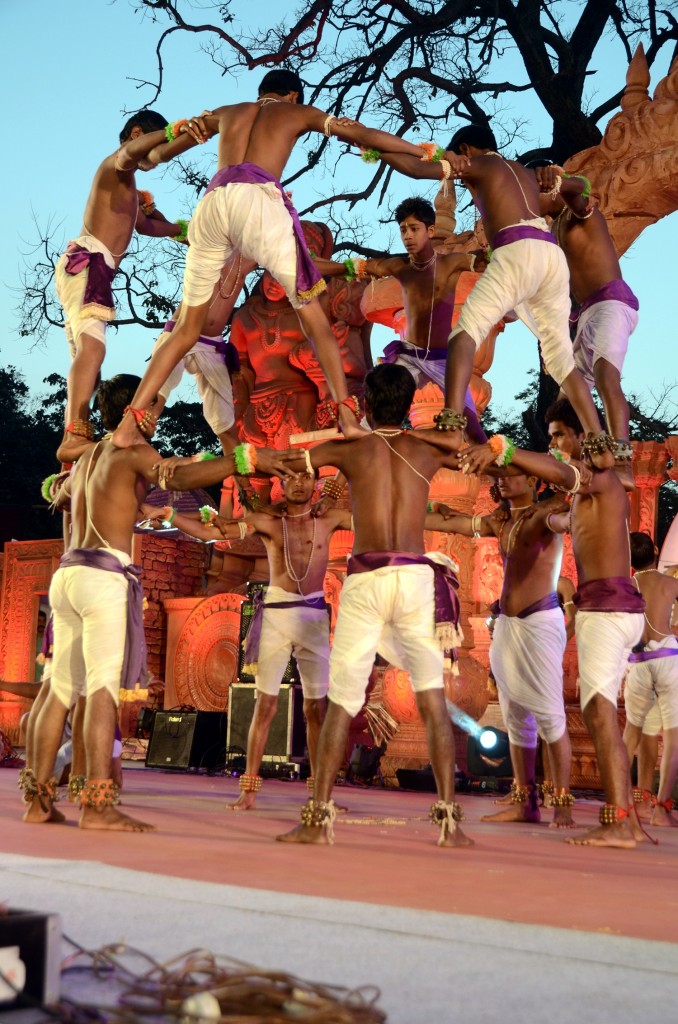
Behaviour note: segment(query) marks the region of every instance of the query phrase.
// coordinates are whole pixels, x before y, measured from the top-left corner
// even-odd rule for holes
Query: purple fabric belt
[[[243,644],[243,665],[248,667],[257,665],[263,622],[264,611],[269,608],[282,609],[303,607],[326,611],[327,606],[324,597],[317,597],[310,600],[299,600],[280,602],[265,602],[265,593],[262,589],[254,592],[252,600],[253,610],[249,629]]]
[[[382,361],[386,363],[395,363],[400,355],[415,357],[423,361],[434,361],[445,360],[447,357],[447,347],[439,349],[429,349],[428,353],[425,349],[418,349],[414,352],[409,348],[399,339],[395,339],[385,347],[383,352]]]
[[[578,319],[584,311],[594,305],[604,301],[618,301],[637,311],[639,307],[639,301],[625,281],[621,279],[613,279],[592,293],[573,314],[572,319]]]
[[[528,239],[532,239],[554,244],[557,244],[556,240],[550,232],[541,230],[530,225],[514,225],[499,230],[496,235],[492,244],[492,249],[495,250],[500,247],[508,245],[519,240]]]
[[[556,608],[560,608],[560,604],[557,592],[552,592],[529,605],[516,615],[515,617],[519,619],[524,619],[535,613],[547,610],[552,610]],[[500,607],[500,613],[506,615],[505,611]]]
[[[629,663],[638,663],[645,662],[662,658],[678,656],[678,647],[672,648],[662,648],[646,650],[644,649],[638,651],[633,650],[629,656]]]
[[[262,184],[273,183],[280,193],[286,208],[292,219],[296,245],[297,259],[296,287],[298,299],[302,302],[306,302],[326,289],[323,277],[318,270],[309,253],[298,214],[278,179],[254,163],[245,162],[237,165],[227,165],[216,172],[207,187],[205,195],[217,188],[233,183]]]
[[[230,375],[240,371],[240,360],[239,353],[236,347],[232,344],[223,340],[218,341],[208,337],[200,335],[198,339],[199,343],[210,346],[223,355],[225,365]],[[168,320],[165,324],[163,330],[168,333],[171,333],[176,325],[176,321]]]
[[[102,253],[98,252],[91,252],[72,241],[68,243],[66,251],[67,258],[65,267],[66,273],[74,277],[85,269],[89,270],[83,300],[82,312],[86,312],[89,306],[95,307],[89,312],[101,319],[111,320],[115,318],[115,305],[112,290],[112,282],[117,270],[108,266]]]
[[[593,580],[580,584],[577,591],[573,597],[573,601],[579,611],[592,611],[638,613],[642,614],[645,609],[645,601],[629,577],[612,577]]]
[[[53,614],[50,612],[43,635],[41,647],[41,654],[47,659],[52,657],[54,640]]]
[[[426,565],[433,569],[434,577],[434,601],[435,605],[434,620],[437,629],[451,627],[457,631],[460,621],[460,604],[457,592],[459,585],[456,575],[448,566],[442,565],[430,559],[426,555],[393,551],[372,551],[349,556],[347,568],[347,575],[370,572],[385,567],[397,567],[411,565]]]
[[[117,557],[104,549],[70,549],[60,559],[59,568],[83,566],[100,570],[114,572],[124,576],[128,581],[127,604],[127,620],[124,658],[121,674],[120,689],[132,690],[140,680],[146,681],[146,644],[143,623],[143,588],[141,584],[141,567],[134,564],[123,566]]]

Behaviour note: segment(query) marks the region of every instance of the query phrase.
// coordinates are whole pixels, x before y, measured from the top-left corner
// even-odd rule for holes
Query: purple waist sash
[[[382,361],[386,363],[395,363],[400,355],[404,355],[418,358],[423,361],[434,361],[445,360],[447,357],[447,347],[439,349],[429,349],[428,353],[425,348],[420,350],[417,346],[415,351],[408,347],[399,339],[394,339],[385,348],[383,352]]]
[[[326,611],[327,606],[324,597],[318,597],[307,600],[302,599],[282,602],[265,602],[265,592],[260,590],[255,592],[252,599],[253,611],[249,629],[243,643],[243,667],[250,672],[256,672],[256,667],[258,663],[259,651],[263,622],[264,610],[271,608],[279,609],[298,608],[309,608]]]
[[[643,614],[645,607],[645,601],[629,577],[612,577],[593,580],[580,584],[577,591],[573,597],[573,601],[579,611],[592,611],[638,613]]]
[[[461,638],[459,628],[461,615],[459,598],[457,593],[459,585],[457,577],[449,566],[442,565],[422,554],[406,553],[395,551],[372,551],[349,556],[347,568],[347,575],[370,572],[385,567],[397,567],[411,565],[426,565],[433,569],[434,577],[434,618],[437,637],[442,641],[451,641],[442,649],[451,650]]]
[[[633,650],[629,656],[629,663],[641,663],[662,658],[678,656],[678,646],[671,648],[665,648]]]
[[[50,612],[43,635],[40,653],[47,659],[52,658],[53,652],[54,637],[53,614]]]
[[[71,240],[67,245],[65,271],[73,277],[88,268],[88,275],[83,299],[82,314],[86,313],[99,319],[110,320],[115,319],[115,305],[112,290],[112,282],[117,270],[108,266],[102,253],[89,251]]]
[[[637,298],[630,288],[623,279],[613,279],[592,293],[581,305],[574,315],[574,318],[578,318],[585,310],[598,303],[611,300],[618,301],[625,304],[636,311],[639,309],[639,302]]]
[[[71,549],[60,558],[59,569],[80,566],[118,573],[128,580],[127,603],[127,620],[124,657],[120,685],[121,689],[132,690],[141,679],[145,684],[146,676],[146,644],[143,623],[143,588],[141,582],[141,567],[134,564],[123,566],[116,556],[104,549]]]
[[[553,592],[544,596],[523,609],[515,617],[519,619],[524,619],[538,612],[560,608],[560,604],[557,592]],[[505,611],[500,607],[500,613],[506,615]]]
[[[219,341],[205,336],[200,335],[198,339],[199,343],[212,347],[224,357],[224,362],[230,375],[240,371],[240,358],[237,348],[232,344],[223,340]],[[164,326],[164,332],[171,333],[174,329],[176,322],[172,320],[168,320]]]
[[[326,285],[322,276],[318,270],[309,253],[298,214],[278,179],[254,163],[245,162],[237,165],[227,165],[216,172],[207,187],[205,195],[217,188],[233,183],[260,184],[273,183],[279,191],[286,208],[292,220],[297,252],[296,285],[298,299],[303,303],[308,301],[326,289]]]
[[[492,249],[495,250],[500,247],[508,245],[519,240],[528,239],[543,241],[548,243],[557,244],[556,240],[550,232],[541,230],[530,225],[512,225],[498,231],[492,243]]]

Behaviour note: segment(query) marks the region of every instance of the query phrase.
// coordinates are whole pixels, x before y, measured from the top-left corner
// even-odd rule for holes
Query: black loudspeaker
[[[185,711],[157,711],[154,716],[145,763],[147,767],[187,770],[191,768],[202,768],[213,770],[224,767],[226,742],[226,712]]]
[[[305,751],[305,726],[303,714],[303,698],[301,687],[283,683],[280,690],[276,714],[272,722],[263,761],[303,759]],[[230,754],[239,749],[246,752],[249,728],[253,716],[255,703],[255,686],[250,684],[234,684],[230,688],[230,697],[227,738],[227,747]]]
[[[266,590],[268,584],[261,582],[247,582],[247,600],[242,603],[241,610],[239,641],[238,678],[242,683],[255,683],[255,677],[251,673],[243,671],[244,654],[243,642],[248,634],[254,612],[254,603],[253,598],[255,593]],[[296,660],[291,656],[282,678],[282,683],[300,683]]]

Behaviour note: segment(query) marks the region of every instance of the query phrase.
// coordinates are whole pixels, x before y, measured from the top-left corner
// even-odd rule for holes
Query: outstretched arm
[[[381,155],[382,161],[405,175],[419,179],[443,180],[445,174],[441,161],[429,162],[416,157],[385,151]],[[463,180],[467,177],[472,177],[471,163],[468,158],[454,153],[445,152],[443,159],[449,163],[451,170],[451,176]]]
[[[150,215],[145,214],[140,207],[137,216],[135,227],[137,232],[146,236],[159,238],[164,237],[174,238],[181,233],[181,225],[177,222],[170,222],[160,211],[156,210]]]
[[[219,132],[219,109],[215,112],[206,111],[201,115],[188,119],[182,124],[175,122],[178,126],[174,140],[168,141],[167,135],[163,132],[163,137],[156,146],[149,150],[147,157],[150,162],[154,164],[165,163],[177,156],[181,155],[198,144],[203,144]]]
[[[256,448],[256,467],[249,473],[243,473],[233,454],[202,461],[194,461],[192,457],[182,458],[160,459],[157,452],[149,445],[136,445],[127,449],[133,469],[151,483],[165,487],[171,479],[173,490],[189,490],[219,483],[225,478],[236,474],[284,477],[290,475],[291,471],[285,457],[289,453],[265,448]]]
[[[468,537],[475,536],[489,537],[494,536],[489,517],[471,516],[455,513],[450,515],[437,511],[433,511],[426,514],[424,529],[445,533],[453,533]]]

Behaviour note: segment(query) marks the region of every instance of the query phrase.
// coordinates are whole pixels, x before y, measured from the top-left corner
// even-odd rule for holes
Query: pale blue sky
[[[23,254],[36,237],[35,218],[42,228],[50,221],[64,241],[78,232],[93,173],[103,157],[115,149],[125,110],[134,110],[148,101],[151,92],[137,88],[133,78],[154,78],[153,53],[160,29],[134,13],[126,0],[4,0],[0,7],[0,31],[4,41],[2,66],[5,146],[4,171],[3,247],[0,256],[0,309],[4,330],[0,343],[0,365],[14,364],[23,371],[32,390],[40,391],[42,378],[51,372],[67,373],[68,355],[62,331],[53,328],[44,347],[31,351],[29,339],[18,337],[16,312]],[[673,270],[677,219],[675,214],[645,232],[623,259],[623,273],[641,301],[640,324],[633,337],[624,370],[627,390],[644,393],[678,379],[674,349],[678,308]],[[170,120],[222,103],[252,98],[264,72],[243,72],[237,80],[224,76],[198,48],[198,38],[176,35],[164,52],[165,80],[162,96],[152,106]],[[495,406],[508,408],[537,361],[532,336],[520,325],[513,325],[499,339],[496,358],[487,378],[493,384]],[[141,372],[152,345],[152,333],[135,327],[112,332],[104,373]],[[168,216],[188,215],[195,199],[168,177],[155,173],[140,176],[140,186],[152,190],[159,208]],[[622,52],[607,43],[605,53],[594,62],[606,84],[600,93],[622,86],[626,69]],[[260,25],[273,24],[282,7],[267,0],[253,5],[234,0],[235,17],[245,20],[253,10]],[[548,125],[535,100],[527,111],[529,145],[549,141]],[[407,178],[395,177],[390,195],[394,203],[421,189]],[[315,198],[311,185],[294,184],[294,200],[301,209]],[[387,248],[394,235],[386,228],[376,224],[372,243]],[[329,191],[332,184],[318,173],[314,181],[319,192]],[[368,171],[355,161],[353,181],[367,180]],[[667,53],[653,72],[653,85],[666,71]],[[390,334],[381,330],[373,347],[377,356]],[[191,398],[191,385],[183,385],[182,397]],[[228,27],[237,34],[239,21]]]

